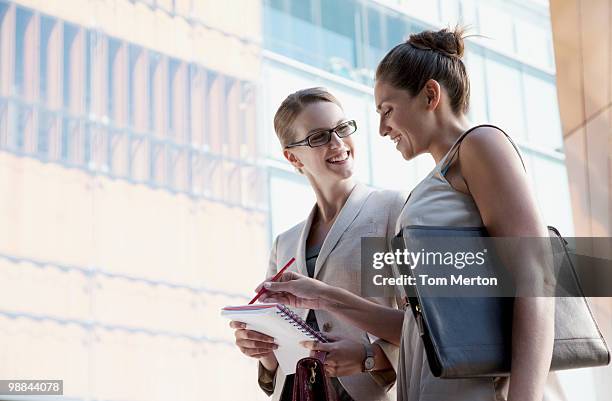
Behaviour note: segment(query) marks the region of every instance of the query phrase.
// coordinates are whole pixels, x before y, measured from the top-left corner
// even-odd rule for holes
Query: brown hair
[[[406,90],[413,96],[419,93],[429,79],[433,79],[440,83],[448,92],[453,112],[457,114],[460,112],[467,113],[469,106],[469,98],[470,90],[469,79],[464,64],[461,59],[464,53],[464,28],[456,27],[452,30],[447,28],[437,31],[425,31],[411,35],[407,41],[396,46],[388,52],[378,66],[376,72],[376,79],[383,81],[397,88]]]
[[[328,92],[325,88],[319,87],[315,87],[297,91],[289,95],[282,103],[279,107],[274,117],[274,128],[276,133],[283,148],[289,144],[298,140],[292,126],[295,120],[307,105],[319,102],[330,102],[335,104],[342,108],[340,103],[335,96]]]

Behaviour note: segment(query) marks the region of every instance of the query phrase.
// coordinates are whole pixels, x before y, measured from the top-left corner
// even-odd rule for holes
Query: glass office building
[[[6,195],[0,205],[0,218],[6,227],[0,234],[0,378],[62,378],[67,400],[267,399],[256,385],[256,363],[242,356],[233,344],[233,335],[217,311],[223,305],[244,303],[263,276],[272,237],[303,219],[314,198],[305,180],[283,158],[271,124],[274,113],[286,94],[305,87],[324,86],[339,97],[348,116],[358,121],[356,162],[359,179],[375,187],[409,190],[434,166],[428,155],[406,163],[391,143],[379,136],[372,91],[373,72],[380,57],[410,33],[457,23],[470,24],[475,37],[469,38],[466,59],[472,82],[471,120],[475,123],[493,122],[505,128],[520,146],[546,222],[558,226],[566,236],[573,232],[556,96],[554,66],[548,10],[545,2],[454,0],[414,1],[335,0],[53,0],[0,0],[0,190]]]
[[[279,103],[291,90],[316,85],[326,86],[341,99],[349,117],[357,119],[360,129],[356,137],[358,174],[362,180],[376,187],[393,188],[409,191],[433,166],[431,158],[426,156],[406,163],[390,144],[378,136],[378,116],[375,112],[372,90],[374,72],[378,62],[389,49],[405,40],[410,33],[460,24],[470,28],[465,60],[471,80],[471,108],[469,116],[473,123],[493,123],[505,129],[520,146],[546,222],[559,227],[565,235],[571,235],[573,230],[559,116],[556,97],[553,50],[547,4],[540,2],[469,1],[449,0],[419,2],[415,1],[300,1],[268,0],[264,2],[263,18],[264,52],[262,64],[262,80],[266,89],[262,94],[263,132],[273,133],[271,117]],[[271,167],[271,201],[274,213],[283,205],[275,197],[283,197],[283,185],[295,187],[298,180],[286,176],[283,168],[275,162],[283,157],[271,133],[267,153]],[[290,221],[280,223],[272,213],[272,234],[291,225]],[[291,221],[297,221],[299,216],[292,216]]]

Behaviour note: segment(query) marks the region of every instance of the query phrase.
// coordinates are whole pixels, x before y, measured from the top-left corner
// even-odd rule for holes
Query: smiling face
[[[375,84],[374,93],[375,100],[380,117],[379,132],[382,137],[388,136],[396,144],[396,148],[402,155],[404,159],[409,160],[422,153],[427,151],[429,143],[428,135],[426,135],[428,123],[427,118],[429,117],[427,111],[431,108],[425,91],[413,97],[405,90],[398,89],[382,80],[377,80]]]
[[[308,177],[318,182],[322,180],[331,182],[352,177],[354,168],[354,145],[351,137],[340,138],[334,133],[329,143],[318,147],[300,146],[284,150],[284,155],[291,164],[302,171]],[[308,104],[299,114],[292,125],[292,129],[295,133],[295,138],[299,141],[319,131],[332,129],[342,122],[347,120],[342,109],[334,103],[325,101]]]

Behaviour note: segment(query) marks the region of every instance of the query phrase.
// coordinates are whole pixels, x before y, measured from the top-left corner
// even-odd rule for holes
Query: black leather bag
[[[508,376],[510,372],[513,304],[515,298],[507,297],[447,297],[431,296],[427,286],[421,286],[417,279],[414,287],[406,288],[406,292],[411,293],[407,298],[420,332],[431,371],[434,376],[444,378],[462,378],[496,376]],[[574,272],[573,276],[565,280],[565,284],[570,283],[569,293],[581,295],[569,297],[556,297],[555,312],[555,336],[551,370],[558,370],[608,365],[610,361],[610,353],[583,294]],[[487,237],[485,228],[407,226],[398,235],[407,249],[421,249],[423,239],[443,237],[450,242],[452,238],[464,237],[474,242],[474,250],[480,246],[478,242]],[[555,228],[549,227],[550,236],[562,250],[563,261],[573,273],[573,265],[566,248],[567,244]],[[463,269],[462,275],[479,274],[473,269]]]

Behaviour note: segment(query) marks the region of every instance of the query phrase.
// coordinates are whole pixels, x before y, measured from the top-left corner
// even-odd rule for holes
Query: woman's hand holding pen
[[[256,331],[246,329],[246,323],[235,321],[230,321],[230,327],[235,329],[235,342],[243,354],[258,359],[267,370],[273,372],[277,369],[278,363],[273,351],[278,348],[278,345],[274,343],[274,338],[265,335]]]
[[[263,287],[266,291],[260,296],[260,301],[281,303],[291,307],[317,310],[326,308],[323,295],[329,286],[319,280],[313,279],[295,272],[284,272],[277,281],[266,280],[256,288],[256,292]]]

